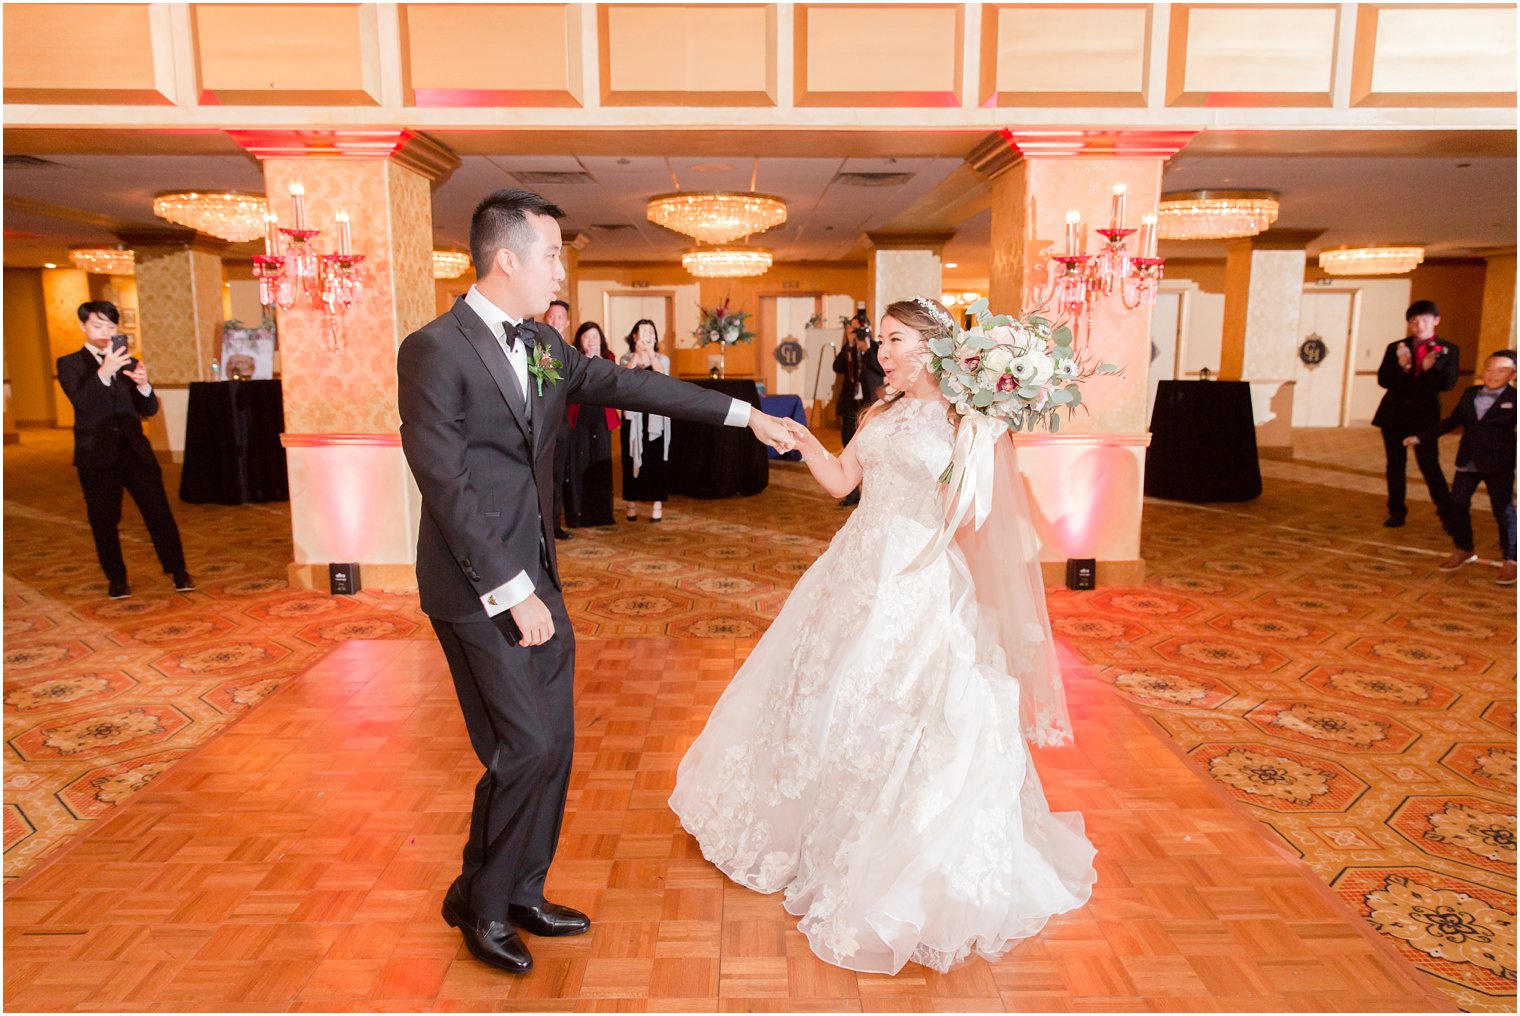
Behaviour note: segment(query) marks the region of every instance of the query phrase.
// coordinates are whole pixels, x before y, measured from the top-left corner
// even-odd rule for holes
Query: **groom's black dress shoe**
[[[442,915],[448,924],[459,929],[468,950],[475,958],[489,966],[513,973],[525,973],[532,969],[532,958],[518,933],[511,925],[500,922],[480,920],[471,911],[455,883],[446,894],[442,909]]]
[[[547,902],[535,907],[509,905],[507,912],[508,920],[514,925],[535,935],[543,937],[570,936],[584,933],[590,929],[590,920],[586,915],[571,908]]]

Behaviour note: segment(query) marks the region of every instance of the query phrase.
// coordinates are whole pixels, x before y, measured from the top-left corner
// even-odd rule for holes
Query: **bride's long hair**
[[[883,317],[890,317],[920,334],[926,344],[922,353],[925,370],[928,357],[927,343],[937,338],[952,338],[954,334],[954,317],[940,302],[926,297],[893,302],[884,309]],[[903,397],[903,393],[889,388],[886,395],[866,408],[858,417],[857,430],[862,429],[872,419]],[[946,399],[945,405],[948,418],[952,424],[958,419],[953,407]]]

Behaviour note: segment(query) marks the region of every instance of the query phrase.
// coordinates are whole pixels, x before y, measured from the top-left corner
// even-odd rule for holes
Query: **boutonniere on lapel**
[[[535,341],[527,366],[529,374],[536,380],[538,396],[542,398],[545,382],[552,384],[562,379],[559,371],[565,365],[560,361],[554,359],[549,348],[541,342]]]

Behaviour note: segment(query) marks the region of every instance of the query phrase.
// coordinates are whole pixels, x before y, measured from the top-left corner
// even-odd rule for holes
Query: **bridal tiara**
[[[912,301],[923,309],[939,324],[954,334],[956,329],[954,320],[945,310],[931,300],[921,296],[914,296]]]

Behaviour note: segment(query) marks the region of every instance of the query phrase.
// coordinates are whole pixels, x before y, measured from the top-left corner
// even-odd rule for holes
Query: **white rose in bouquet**
[[[1004,373],[1008,370],[1014,359],[1012,350],[1005,346],[998,346],[984,352],[981,361],[981,367],[983,371],[989,372],[994,376]]]

